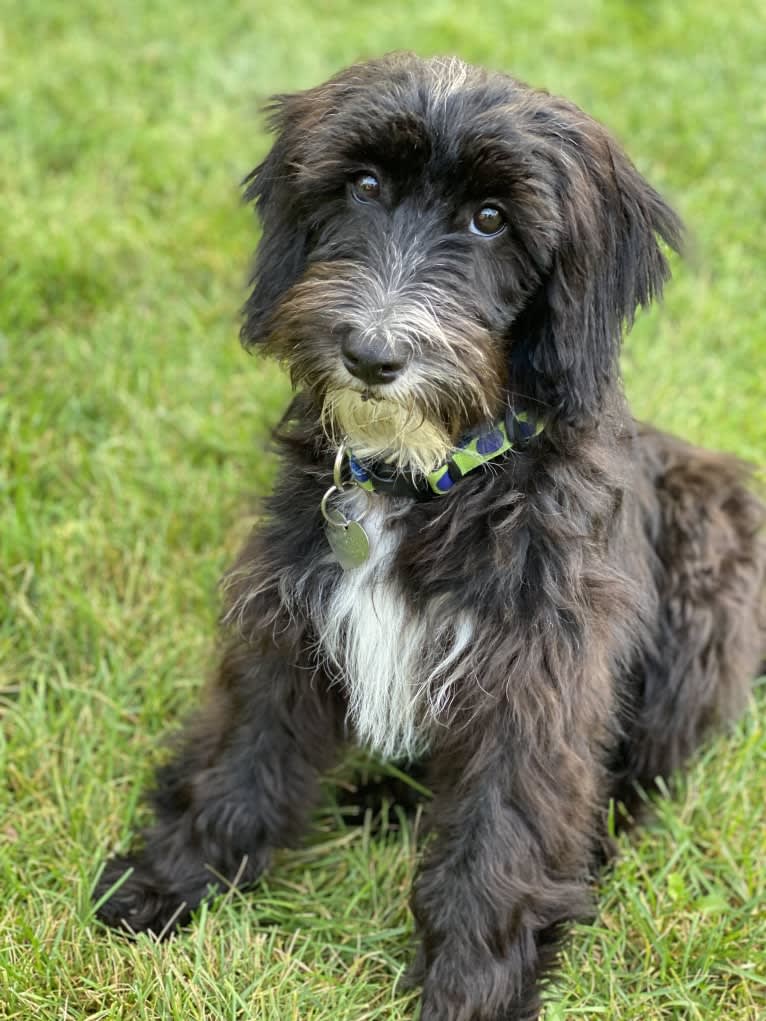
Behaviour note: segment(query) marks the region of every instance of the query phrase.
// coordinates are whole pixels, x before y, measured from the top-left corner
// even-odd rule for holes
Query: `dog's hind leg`
[[[175,757],[159,771],[152,798],[156,819],[132,853],[109,861],[95,891],[100,919],[134,932],[147,930],[164,937],[178,924],[184,922],[205,896],[214,890],[253,883],[265,868],[273,848],[291,845],[301,834],[318,793],[318,773],[332,764],[341,739],[344,711],[338,696],[317,672],[291,664],[275,649],[258,656],[250,646],[237,642],[225,652],[208,705],[186,732]]]
[[[765,508],[746,487],[746,467],[732,458],[693,448],[672,437],[650,431],[641,441],[654,469],[654,498],[647,520],[655,555],[660,609],[657,633],[652,647],[646,651],[634,672],[628,693],[624,741],[615,771],[618,781],[614,796],[631,810],[639,805],[635,785],[650,789],[658,777],[670,777],[711,730],[737,718],[745,707],[766,651],[763,601],[766,570],[766,537],[762,532]]]

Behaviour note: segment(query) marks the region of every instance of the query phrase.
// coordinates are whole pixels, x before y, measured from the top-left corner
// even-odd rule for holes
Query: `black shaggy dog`
[[[100,916],[111,924],[165,935],[217,887],[257,881],[274,849],[299,840],[317,795],[319,777],[354,740],[389,758],[420,763],[433,790],[429,840],[411,898],[421,946],[412,974],[422,985],[422,1021],[530,1021],[540,1013],[539,985],[565,923],[588,911],[589,877],[604,845],[608,803],[675,771],[711,728],[741,713],[765,643],[760,608],[766,557],[758,536],[764,509],[746,489],[743,465],[634,423],[620,388],[618,358],[623,325],[661,290],[669,271],[657,239],[679,248],[680,222],[601,126],[567,101],[460,62],[398,54],[350,68],[318,88],[273,100],[274,147],[247,181],[264,226],[243,328],[243,340],[288,364],[297,392],[280,428],[281,474],[262,524],[227,577],[227,644],[208,701],[156,781],[154,822],[132,854],[110,861],[99,884]]]

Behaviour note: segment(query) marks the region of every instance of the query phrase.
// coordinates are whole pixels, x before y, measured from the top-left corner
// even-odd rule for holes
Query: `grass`
[[[665,307],[641,317],[625,349],[626,386],[638,413],[698,441],[760,459],[766,446],[763,295],[766,122],[766,34],[759,0],[713,4],[577,0],[531,4],[487,0],[481,11],[440,0],[367,6],[344,0],[271,4],[81,0],[78,4],[0,0],[0,676],[3,718],[0,805],[0,1019],[220,1021],[399,1021],[413,1016],[414,1000],[391,990],[411,953],[411,923],[405,903],[416,850],[413,832],[346,827],[329,799],[305,848],[282,857],[266,883],[250,896],[229,895],[171,944],[127,943],[93,923],[88,895],[107,851],[127,841],[161,738],[191,703],[210,662],[217,603],[215,582],[246,530],[274,469],[261,447],[288,394],[278,370],[246,358],[236,343],[236,319],[255,230],[238,201],[238,181],[267,148],[254,108],[270,92],[310,85],[352,59],[401,46],[427,53],[454,51],[568,95],[611,126],[652,181],[675,201],[697,238],[693,260],[677,267]],[[622,858],[603,883],[597,924],[574,933],[546,1018],[755,1021],[766,1016],[766,735],[756,710],[730,735],[714,742],[646,828],[622,846]]]

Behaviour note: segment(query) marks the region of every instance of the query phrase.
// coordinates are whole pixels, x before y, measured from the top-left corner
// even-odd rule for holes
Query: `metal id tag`
[[[329,544],[338,562],[344,570],[352,570],[364,564],[369,556],[370,546],[367,534],[359,522],[345,519],[341,522],[336,523],[328,519],[324,529]]]
[[[345,442],[339,446],[333,469],[333,483],[324,494],[320,506],[321,513],[325,521],[325,533],[329,544],[338,562],[344,570],[352,570],[364,564],[369,557],[370,547],[369,538],[359,520],[347,518],[339,509],[328,507],[328,500],[335,494],[341,495],[358,487],[353,483],[344,483],[341,476],[341,470],[346,448]],[[365,510],[360,517],[364,516]]]

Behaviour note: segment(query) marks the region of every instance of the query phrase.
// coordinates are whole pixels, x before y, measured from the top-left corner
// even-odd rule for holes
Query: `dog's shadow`
[[[432,796],[425,782],[427,768],[420,762],[410,762],[399,765],[380,762],[361,753],[355,755],[334,774],[329,776],[324,787],[326,801],[319,813],[335,815],[346,826],[365,826],[372,835],[384,835],[390,832],[400,832],[405,826],[417,834],[423,814]]]

